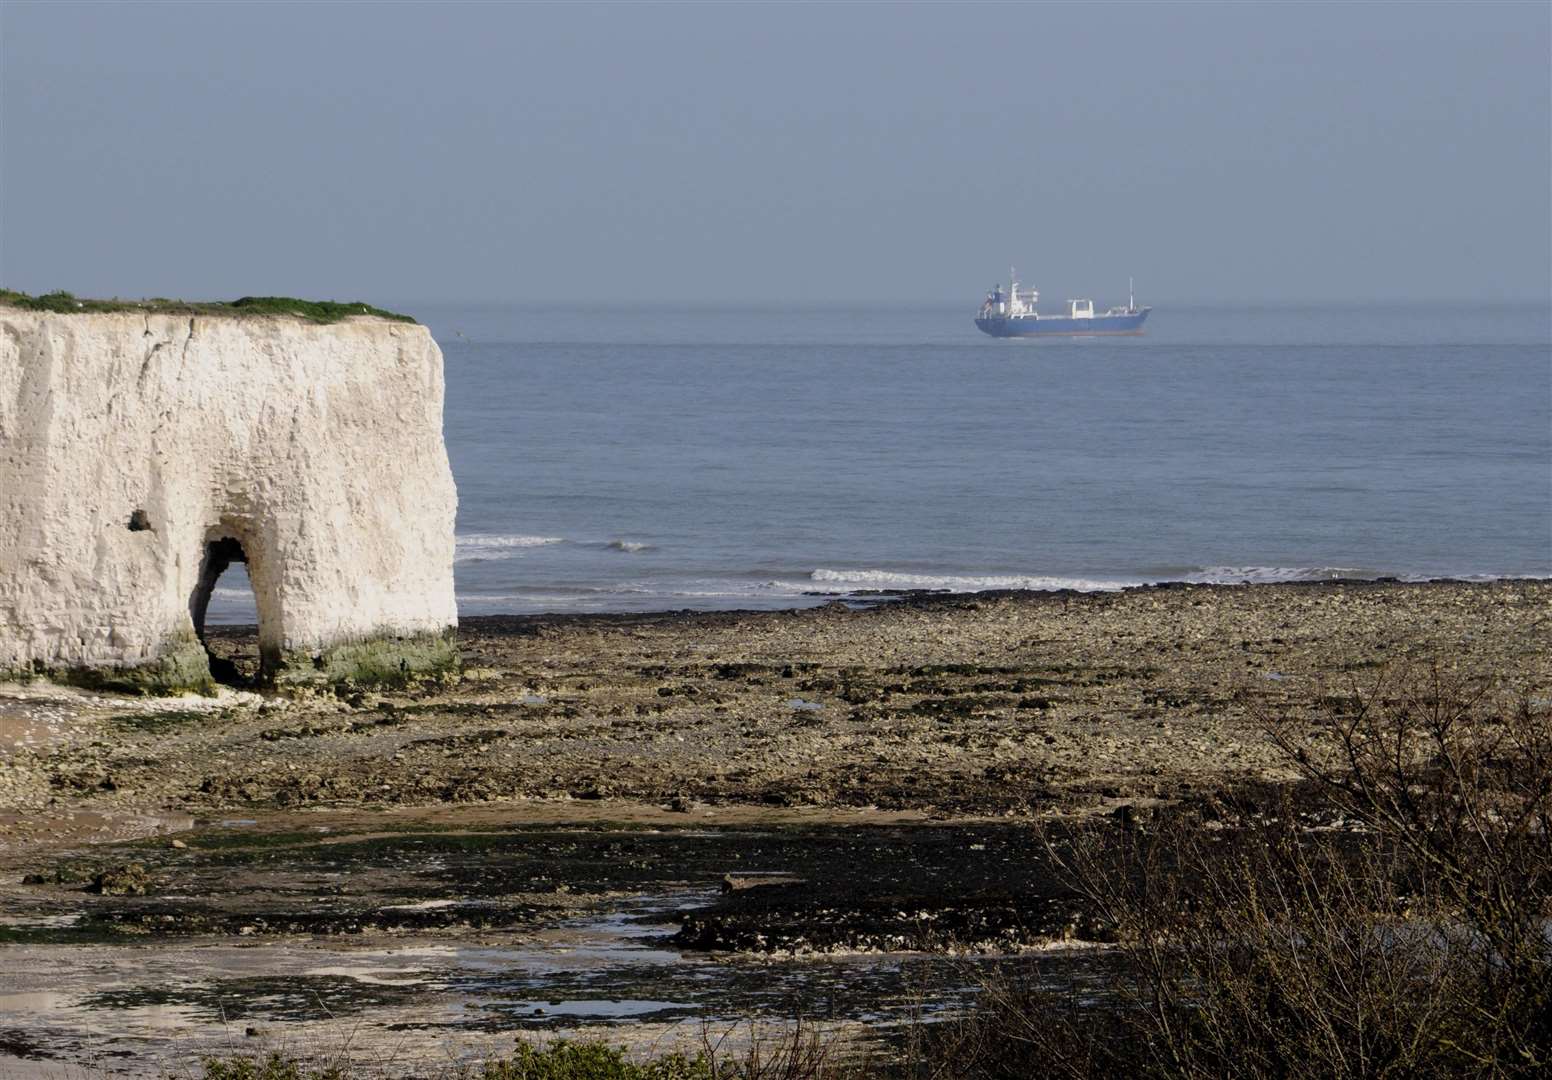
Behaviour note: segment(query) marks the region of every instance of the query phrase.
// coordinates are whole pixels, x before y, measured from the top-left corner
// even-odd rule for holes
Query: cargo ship
[[[1021,288],[1014,272],[1010,270],[1010,284],[1005,292],[999,284],[990,291],[977,314],[975,325],[986,334],[997,337],[1083,336],[1100,335],[1140,335],[1151,308],[1137,308],[1129,280],[1129,300],[1126,308],[1116,307],[1097,313],[1091,299],[1069,299],[1064,314],[1042,314],[1037,311],[1039,290]]]

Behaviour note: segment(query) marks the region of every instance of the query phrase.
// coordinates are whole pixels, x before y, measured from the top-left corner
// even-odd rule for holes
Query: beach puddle
[[[23,930],[56,930],[69,928],[79,925],[84,917],[82,913],[65,913],[49,915],[42,914],[24,915],[0,914],[0,927]]]

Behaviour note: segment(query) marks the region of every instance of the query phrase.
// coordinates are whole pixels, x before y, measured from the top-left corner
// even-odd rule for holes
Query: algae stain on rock
[[[455,674],[460,669],[456,639],[452,633],[433,633],[398,637],[383,637],[338,645],[311,653],[295,651],[273,653],[266,658],[265,671],[271,672],[274,685],[281,687],[350,684],[364,688],[399,688],[429,677]]]

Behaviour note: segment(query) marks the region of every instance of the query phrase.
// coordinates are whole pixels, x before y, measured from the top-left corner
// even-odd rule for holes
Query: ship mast
[[[1128,311],[1136,311],[1134,292],[1133,278],[1129,276],[1129,300]]]

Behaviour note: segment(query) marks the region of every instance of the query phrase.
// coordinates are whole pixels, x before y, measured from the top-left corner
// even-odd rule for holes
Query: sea
[[[998,341],[973,327],[974,305],[855,308],[457,307],[403,304],[433,331],[446,359],[445,437],[459,494],[455,580],[461,614],[791,608],[899,590],[1110,589],[1167,581],[1229,583],[1361,579],[1552,577],[1552,306],[1543,304],[1220,307],[1160,305],[1139,337]],[[254,622],[251,592],[237,567],[218,584],[211,621]]]

